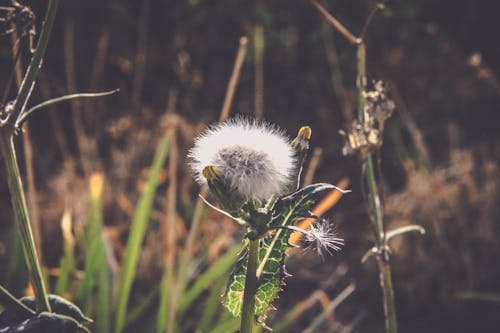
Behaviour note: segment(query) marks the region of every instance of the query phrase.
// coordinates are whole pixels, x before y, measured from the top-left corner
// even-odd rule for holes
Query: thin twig
[[[424,168],[429,171],[432,165],[432,164],[428,148],[423,137],[422,133],[419,129],[415,119],[412,114],[409,110],[403,98],[400,93],[398,87],[394,84],[390,84],[390,90],[395,101],[399,115],[403,124],[406,128],[412,139],[413,145],[416,149],[418,155],[417,159],[419,163],[419,166]]]
[[[264,114],[264,52],[265,48],[264,29],[261,23],[256,23],[254,27],[254,32],[253,36],[254,44],[254,113],[256,119],[261,119]]]
[[[220,115],[219,121],[223,121],[227,119],[229,115],[232,103],[239,79],[240,74],[247,50],[248,44],[248,38],[244,36],[239,39],[239,46],[236,58],[234,64],[232,73],[228,84],[224,101]]]
[[[332,28],[324,19],[322,22],[323,42],[327,60],[330,70],[330,74],[333,91],[340,105],[341,111],[344,116],[344,123],[351,124],[353,120],[353,109],[350,104],[350,102],[346,95],[346,90],[344,86],[341,67],[339,61],[338,53],[336,49]]]
[[[131,101],[131,105],[134,109],[138,109],[140,105],[145,74],[147,50],[148,36],[148,26],[149,16],[150,0],[144,0],[139,3],[141,3],[140,16],[138,24],[138,30],[137,32],[138,42],[135,59],[135,68],[133,82]]]
[[[385,5],[382,3],[378,3],[372,10],[367,18],[359,36],[360,36],[361,39],[364,39],[365,34],[375,15],[380,9],[380,11],[384,9],[385,9]]]
[[[84,174],[88,177],[91,173],[91,161],[93,160],[91,151],[95,150],[92,146],[92,142],[85,132],[85,124],[82,117],[80,101],[75,99],[71,101],[72,119],[77,144],[79,153],[79,159],[83,169]],[[64,37],[64,58],[65,70],[67,89],[70,94],[76,93],[77,89],[75,64],[74,43],[74,21],[70,19],[65,20]]]
[[[315,0],[311,0],[311,2],[320,12],[327,20],[327,21],[335,27],[347,40],[353,44],[358,44],[362,41],[361,40],[355,36],[339,21],[334,17],[321,5]]]

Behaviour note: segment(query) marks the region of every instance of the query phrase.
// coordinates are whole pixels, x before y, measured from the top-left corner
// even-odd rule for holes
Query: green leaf
[[[259,317],[260,321],[264,320],[266,311],[281,289],[282,281],[286,275],[284,266],[285,254],[285,250],[290,247],[288,239],[292,231],[283,228],[291,225],[305,216],[310,216],[310,209],[316,202],[316,196],[325,191],[335,187],[331,184],[319,183],[308,186],[281,199],[281,210],[279,214],[273,218],[270,224],[270,229],[275,229],[275,232],[265,237],[260,240],[259,256],[259,265],[257,269],[258,285],[256,293],[255,308],[255,316]],[[243,296],[247,266],[248,256],[248,251],[238,260],[230,277],[226,290],[224,306],[235,316],[240,316],[243,300]]]
[[[136,266],[138,261],[148,222],[152,212],[153,202],[158,183],[160,172],[166,159],[169,142],[169,137],[165,135],[158,146],[152,166],[150,175],[143,192],[136,207],[133,219],[125,253],[123,263],[118,292],[118,296],[115,321],[115,333],[119,333],[123,330],[125,323],[128,302],[135,274]]]

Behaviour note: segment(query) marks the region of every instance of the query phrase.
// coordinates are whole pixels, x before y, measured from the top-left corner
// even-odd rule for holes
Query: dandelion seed
[[[267,200],[273,195],[280,195],[285,194],[293,180],[297,162],[295,150],[290,141],[278,127],[265,122],[258,122],[239,117],[216,125],[210,128],[196,139],[194,147],[189,151],[190,165],[199,184],[205,184],[207,180],[203,171],[207,167],[212,167],[208,170],[221,177],[230,189],[245,199]]]
[[[325,251],[331,255],[331,250],[338,251],[340,250],[342,245],[344,245],[344,239],[337,237],[337,234],[335,230],[335,226],[326,219],[323,219],[311,225],[309,229],[305,233],[304,237],[304,241],[307,245],[306,248],[314,250],[317,254],[323,258]]]

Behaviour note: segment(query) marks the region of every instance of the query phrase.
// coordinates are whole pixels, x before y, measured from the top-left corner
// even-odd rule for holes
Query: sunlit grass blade
[[[90,309],[92,297],[92,292],[99,268],[103,265],[103,259],[105,255],[102,235],[103,231],[101,200],[102,189],[104,180],[102,174],[93,174],[90,178],[90,193],[89,216],[86,233],[84,238],[85,242],[84,246],[86,250],[85,261],[84,275],[80,284],[77,295],[77,300],[85,312],[88,313]]]
[[[59,273],[58,276],[55,289],[55,293],[58,295],[65,295],[69,291],[70,283],[70,277],[71,273],[75,268],[76,263],[74,250],[75,248],[75,241],[74,237],[72,233],[72,224],[71,213],[66,209],[61,220],[61,226],[63,238],[63,256],[60,261]]]
[[[156,332],[160,333],[165,332],[167,326],[168,320],[167,310],[169,306],[170,297],[170,287],[169,289],[170,281],[170,273],[169,275],[166,269],[165,270],[162,277],[160,289],[160,300],[158,308],[157,317],[157,323]]]
[[[169,142],[168,136],[165,135],[158,146],[150,172],[150,175],[143,192],[136,207],[125,252],[119,285],[118,296],[115,320],[115,333],[121,332],[124,327],[128,302],[133,281],[135,277],[135,271],[141,247],[145,234],[148,222],[152,212],[153,202],[158,183],[160,172],[166,159]]]
[[[225,254],[214,263],[203,273],[197,278],[195,283],[185,293],[180,301],[179,308],[179,313],[183,313],[196,298],[204,291],[208,289],[211,284],[229,271],[234,262],[237,255],[241,250],[240,246],[236,246]]]
[[[111,306],[112,293],[111,282],[111,271],[108,262],[107,249],[111,247],[104,231],[104,227],[102,207],[102,191],[104,179],[101,174],[95,174],[91,176],[91,186],[90,190],[91,196],[92,215],[94,215],[99,224],[100,233],[97,238],[100,240],[100,248],[101,256],[99,261],[98,276],[98,286],[97,284],[98,293],[97,298],[98,302],[95,307],[97,320],[96,325],[96,331],[99,333],[106,333],[110,332]]]
[[[205,304],[203,308],[203,312],[198,326],[197,327],[196,332],[199,333],[207,332],[214,321],[217,313],[217,310],[221,311],[222,309],[220,302],[221,295],[224,291],[224,287],[227,282],[227,278],[219,278],[215,283]]]

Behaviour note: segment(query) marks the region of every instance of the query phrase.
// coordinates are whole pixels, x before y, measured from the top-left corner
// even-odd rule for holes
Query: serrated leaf
[[[315,199],[316,195],[330,189],[335,188],[331,184],[319,183],[308,186],[281,199],[281,204],[282,208],[279,214],[273,218],[270,224],[271,229],[275,229],[274,232],[260,240],[259,255],[259,264],[257,269],[258,285],[255,297],[255,316],[264,317],[266,311],[281,289],[282,281],[285,276],[284,262],[285,258],[285,251],[289,246],[288,239],[292,231],[284,229],[276,229],[289,226],[304,216],[310,216],[309,210],[315,203]],[[229,279],[226,291],[224,306],[235,316],[240,316],[241,312],[247,267],[248,259],[248,251],[237,262]]]

